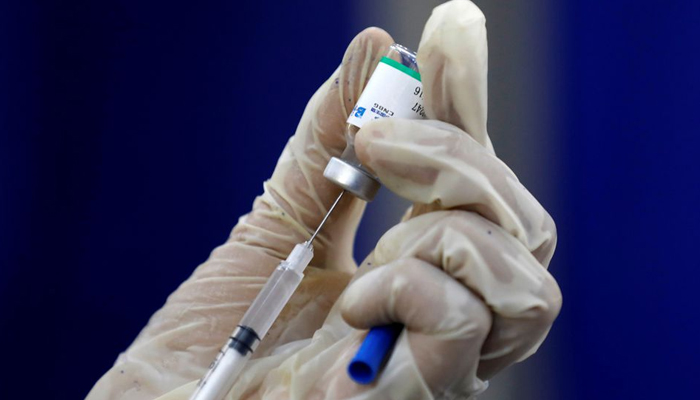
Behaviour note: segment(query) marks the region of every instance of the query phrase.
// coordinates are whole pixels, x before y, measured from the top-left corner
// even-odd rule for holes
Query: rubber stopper
[[[403,325],[398,323],[388,325],[373,327],[368,333],[362,344],[348,366],[348,373],[351,379],[357,383],[367,385],[375,381],[392,352],[394,346],[403,329]]]

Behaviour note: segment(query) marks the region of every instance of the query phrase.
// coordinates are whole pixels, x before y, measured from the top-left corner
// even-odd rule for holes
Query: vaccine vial
[[[325,177],[357,197],[369,202],[373,199],[381,185],[377,177],[366,170],[356,157],[354,145],[355,135],[366,122],[381,118],[391,118],[420,119],[425,118],[423,103],[423,89],[416,59],[416,53],[398,44],[392,44],[376,68],[347,120],[346,135],[346,147],[340,158],[332,157],[323,173]]]

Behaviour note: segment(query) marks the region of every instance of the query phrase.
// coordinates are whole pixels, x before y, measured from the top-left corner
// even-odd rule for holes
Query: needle
[[[312,236],[307,243],[310,246],[322,228],[325,223],[328,219],[332,212],[346,192],[347,191],[343,190],[336,199],[335,201],[326,214],[316,230],[313,234]]]

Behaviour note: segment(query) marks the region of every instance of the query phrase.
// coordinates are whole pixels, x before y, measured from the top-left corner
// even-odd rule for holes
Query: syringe
[[[303,272],[313,257],[313,250],[312,243],[331,214],[345,193],[344,189],[336,199],[314,233],[309,240],[296,245],[286,260],[282,261],[272,274],[241,320],[239,324],[210,366],[208,372],[200,381],[190,400],[221,400],[230,390],[245,365],[282,310],[289,300],[303,278]]]
[[[302,280],[303,272],[313,257],[312,243],[346,191],[365,201],[372,201],[381,185],[379,179],[361,165],[354,151],[354,136],[365,122],[380,118],[395,117],[410,119],[425,118],[422,100],[423,94],[415,53],[397,44],[392,44],[386,56],[380,61],[347,120],[346,149],[340,157],[332,157],[324,171],[324,176],[343,189],[309,240],[295,246],[288,258],[280,263],[273,273],[211,365],[207,373],[200,381],[190,400],[222,400],[233,386],[239,374]],[[390,351],[399,333],[390,335],[390,340],[381,341],[382,346],[373,346],[374,358],[383,360]],[[366,379],[358,379],[352,371],[365,369],[366,360],[355,358],[352,363],[361,367],[350,369],[351,377],[359,383],[368,383]],[[368,341],[374,343],[373,337],[381,333],[382,326],[368,332]],[[373,381],[379,368],[370,368]]]

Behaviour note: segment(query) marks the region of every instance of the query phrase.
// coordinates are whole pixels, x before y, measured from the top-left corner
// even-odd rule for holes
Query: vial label
[[[423,90],[419,73],[390,58],[383,57],[371,77],[350,115],[346,122],[360,128],[367,121],[388,117],[396,117],[408,119],[417,119],[426,118],[423,106]]]

